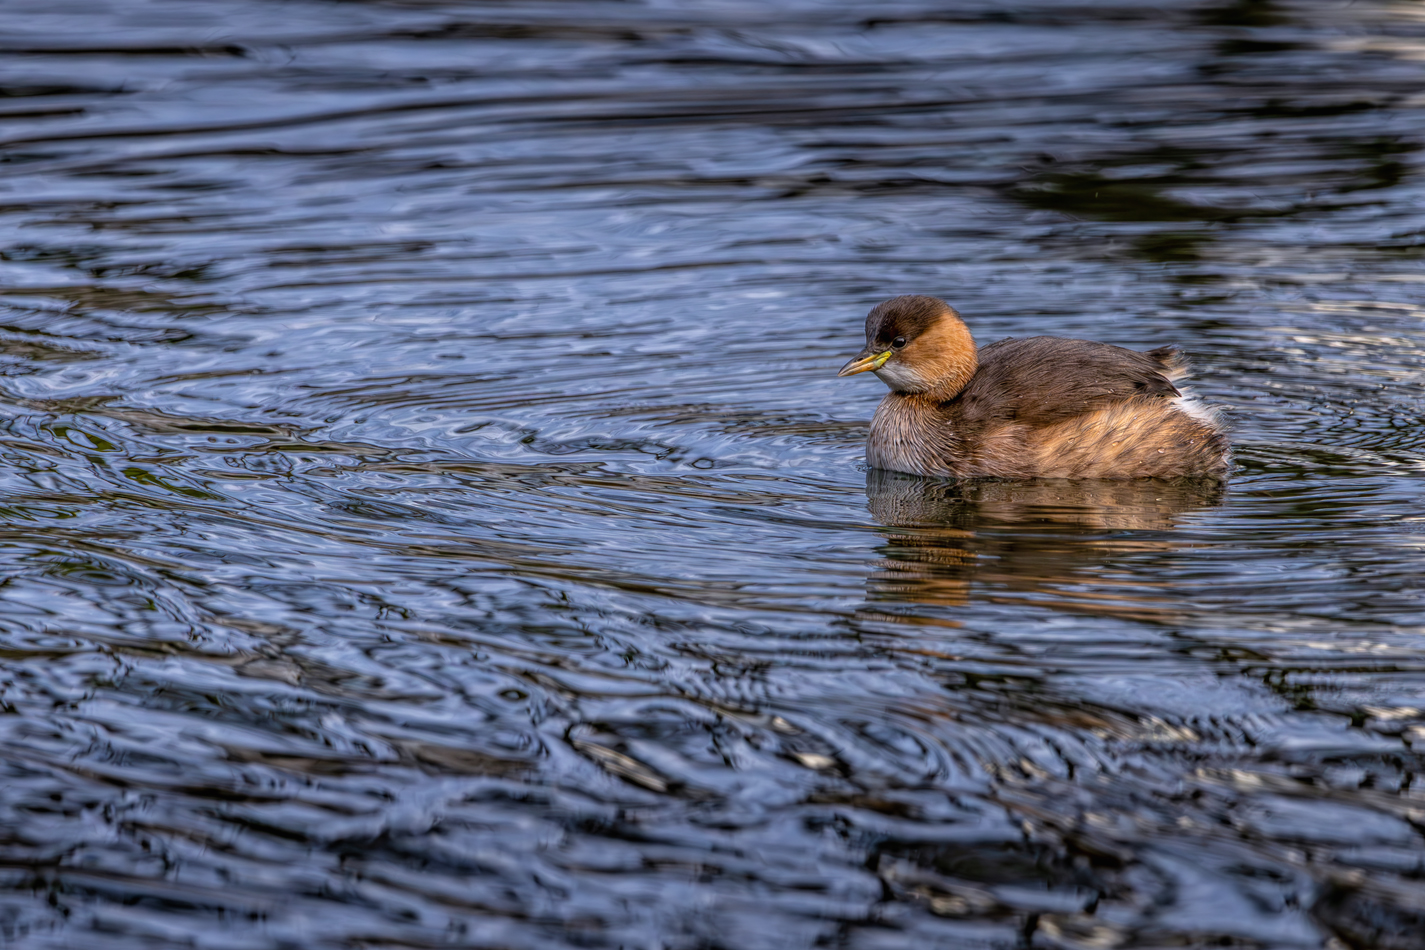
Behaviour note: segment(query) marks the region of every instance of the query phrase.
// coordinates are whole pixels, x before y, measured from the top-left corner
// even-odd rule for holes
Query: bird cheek
[[[892,390],[901,391],[915,391],[923,388],[922,383],[919,376],[902,363],[892,358],[875,372],[876,376]]]

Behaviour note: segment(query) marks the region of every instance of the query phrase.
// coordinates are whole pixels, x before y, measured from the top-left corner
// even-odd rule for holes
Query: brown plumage
[[[1187,364],[1175,346],[1140,352],[1101,343],[1052,337],[1009,338],[978,349],[958,314],[939,298],[912,295],[893,298],[873,308],[866,320],[866,348],[842,368],[840,376],[873,370],[892,390],[876,409],[867,446],[867,461],[872,467],[932,476],[1020,478],[1119,478],[1225,476],[1229,465],[1228,439],[1212,412],[1185,398],[1174,383],[1187,375]]]

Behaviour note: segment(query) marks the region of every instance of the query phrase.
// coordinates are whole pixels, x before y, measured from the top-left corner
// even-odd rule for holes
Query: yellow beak
[[[866,350],[863,351],[842,367],[838,373],[838,377],[843,377],[880,369],[891,356],[893,352],[889,350],[878,353],[870,353]]]

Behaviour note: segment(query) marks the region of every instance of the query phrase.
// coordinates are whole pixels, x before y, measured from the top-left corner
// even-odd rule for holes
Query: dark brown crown
[[[955,311],[944,301],[938,298],[924,295],[901,295],[883,302],[872,309],[866,319],[866,337],[868,345],[887,346],[897,337],[904,337],[908,343],[928,330],[947,314],[955,315]]]

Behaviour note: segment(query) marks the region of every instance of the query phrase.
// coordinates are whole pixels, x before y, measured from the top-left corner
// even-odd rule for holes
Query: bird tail
[[[1153,359],[1158,365],[1162,374],[1171,382],[1176,383],[1190,375],[1190,364],[1187,358],[1176,345],[1168,345],[1147,351],[1146,355]]]

